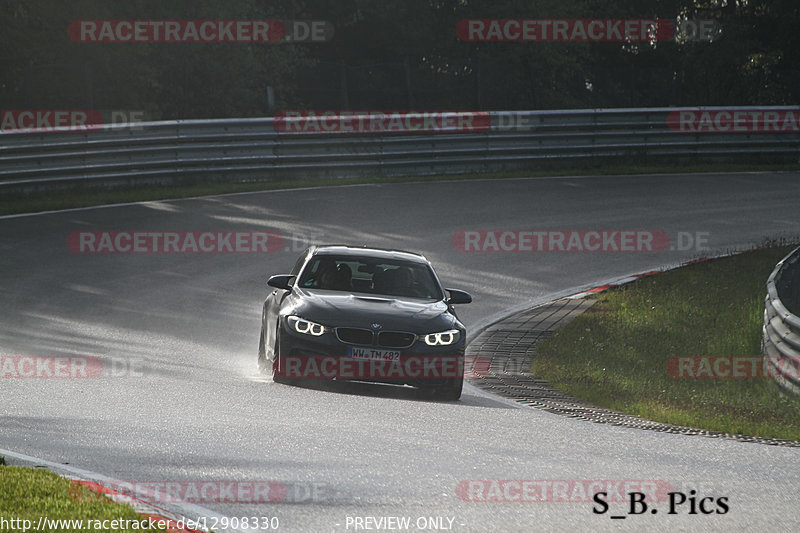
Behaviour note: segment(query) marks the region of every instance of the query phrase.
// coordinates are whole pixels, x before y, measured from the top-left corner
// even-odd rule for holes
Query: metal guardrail
[[[69,184],[165,183],[194,178],[235,181],[257,181],[298,177],[341,177],[411,175],[497,171],[534,167],[543,161],[565,159],[579,160],[612,158],[665,158],[676,161],[733,161],[744,156],[766,156],[772,160],[797,161],[800,150],[800,134],[771,132],[680,132],[669,126],[668,119],[675,108],[617,109],[497,112],[488,113],[491,124],[484,132],[439,131],[422,133],[404,132],[356,132],[290,133],[276,130],[276,119],[270,118],[160,121],[127,125],[106,125],[86,131],[0,131],[0,190],[23,189],[50,189]],[[755,108],[725,108],[729,111],[770,110],[800,114],[799,107],[763,107]],[[724,108],[682,108],[683,110],[712,111]]]
[[[764,322],[762,330],[762,353],[766,359],[765,368],[783,388],[795,394],[800,394],[800,327],[800,253],[800,246],[777,264],[767,282],[767,294],[765,300]]]

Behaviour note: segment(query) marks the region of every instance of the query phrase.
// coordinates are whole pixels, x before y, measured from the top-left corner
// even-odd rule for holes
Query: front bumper
[[[340,341],[334,332],[329,330],[318,336],[291,331],[284,319],[280,339],[280,366],[277,373],[286,380],[329,379],[363,381],[397,384],[406,384],[419,387],[438,387],[452,380],[464,378],[464,364],[465,332],[461,332],[460,340],[449,346],[430,346],[419,337],[409,348],[391,348],[350,344]],[[368,351],[395,352],[382,357],[371,359],[353,357],[352,348],[360,348]]]

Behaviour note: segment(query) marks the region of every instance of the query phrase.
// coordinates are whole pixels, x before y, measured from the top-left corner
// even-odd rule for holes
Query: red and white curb
[[[621,286],[638,280],[642,278],[663,273],[672,270],[695,264],[726,257],[730,257],[758,249],[757,247],[750,249],[726,253],[714,256],[708,256],[662,267],[659,269],[631,275],[612,281],[566,297],[568,299],[580,299],[590,295],[601,293],[613,288]]]
[[[64,476],[71,480],[76,486],[85,488],[91,491],[104,496],[114,502],[129,505],[144,518],[156,523],[164,525],[169,533],[190,533],[207,532],[207,529],[194,529],[184,525],[193,521],[184,516],[156,506],[141,499],[109,488],[99,483],[75,478],[68,476]]]
[[[192,529],[181,525],[189,523],[193,524],[198,522],[197,518],[216,519],[217,523],[230,523],[229,519],[212,510],[193,504],[186,503],[174,504],[173,510],[158,506],[152,503],[125,493],[109,488],[115,484],[115,480],[101,474],[58,463],[53,462],[7,450],[0,449],[0,456],[13,460],[12,464],[29,467],[44,468],[94,492],[104,495],[113,501],[130,505],[145,519],[151,519],[155,522],[163,521],[170,533],[188,533],[209,532],[206,528]],[[235,533],[246,533],[246,530],[232,528],[222,529],[218,528],[214,531],[223,531]]]

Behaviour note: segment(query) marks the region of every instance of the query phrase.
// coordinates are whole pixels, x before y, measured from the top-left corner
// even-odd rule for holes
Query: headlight
[[[431,346],[443,345],[450,345],[458,341],[460,337],[460,330],[450,330],[448,331],[428,334],[424,337],[425,343]]]
[[[297,332],[303,334],[307,334],[315,336],[320,336],[327,330],[323,325],[310,321],[304,319],[297,316],[290,316],[287,318],[290,329],[291,327]]]

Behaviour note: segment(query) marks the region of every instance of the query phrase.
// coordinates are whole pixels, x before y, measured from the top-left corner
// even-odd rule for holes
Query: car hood
[[[409,331],[417,333],[429,333],[453,328],[456,321],[455,317],[449,313],[447,305],[441,301],[427,301],[411,298],[392,297],[322,290],[310,290],[295,288],[290,297],[293,301],[290,307],[291,312],[310,320],[332,327],[346,326],[350,327],[371,328],[374,323],[380,324],[382,330],[392,330]]]

